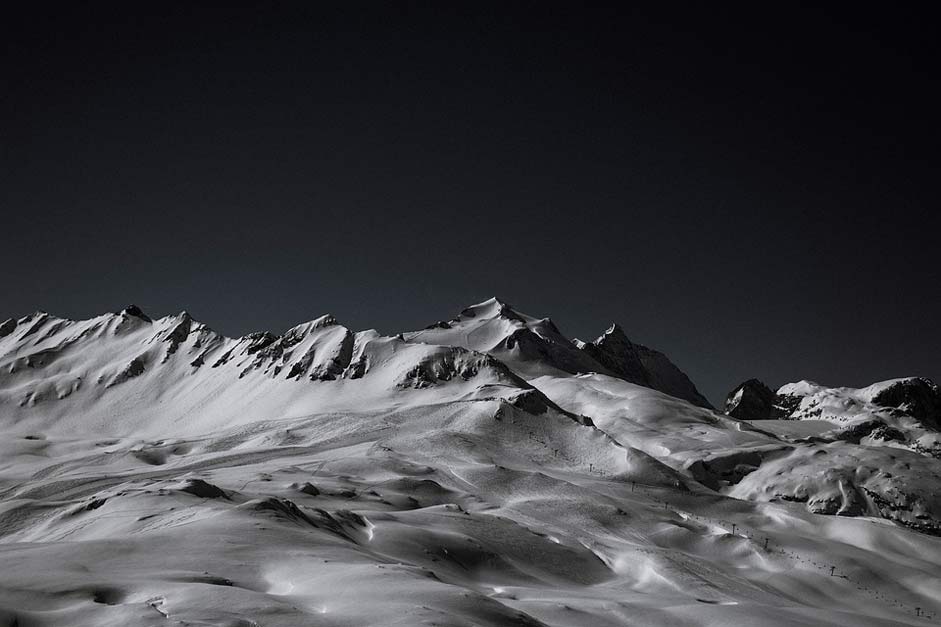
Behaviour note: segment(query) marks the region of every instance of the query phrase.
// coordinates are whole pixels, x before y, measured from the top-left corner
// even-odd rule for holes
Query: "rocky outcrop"
[[[397,387],[420,389],[455,379],[466,381],[475,377],[482,371],[491,371],[497,378],[522,389],[530,389],[529,385],[510,371],[504,364],[489,355],[478,353],[455,347],[450,347],[427,355],[397,379]]]
[[[879,392],[872,397],[872,402],[880,406],[894,409],[918,420],[927,428],[941,431],[941,389],[928,378],[912,378],[899,381]]]
[[[12,319],[8,319],[1,324],[0,325],[0,338],[4,337],[12,333],[15,329],[17,325],[16,320]]]
[[[142,311],[137,305],[131,304],[126,307],[121,313],[122,315],[137,318],[146,322],[153,322],[153,320]]]
[[[118,385],[143,374],[146,368],[144,357],[139,357],[132,360],[122,371],[115,375],[107,385],[108,387],[112,387]]]
[[[163,339],[163,341],[169,344],[163,360],[164,363],[168,361],[173,354],[177,351],[182,343],[186,340],[190,333],[194,322],[187,312],[183,311],[176,317],[176,323]]]
[[[728,395],[725,405],[725,413],[734,418],[742,420],[764,420],[774,418],[776,394],[766,385],[758,379],[749,379],[738,386]]]
[[[580,349],[618,377],[633,383],[645,386],[688,401],[698,406],[712,409],[712,405],[696,388],[688,376],[678,368],[662,353],[631,341],[618,324],[612,324],[604,334],[591,343],[579,343]]]
[[[636,346],[627,337],[620,326],[613,323],[595,342],[582,344],[581,349],[597,361],[620,377],[631,382],[647,386],[649,377],[644,367]]]

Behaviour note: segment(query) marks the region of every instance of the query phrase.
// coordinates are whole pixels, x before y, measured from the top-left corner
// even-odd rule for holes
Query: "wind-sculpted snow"
[[[919,625],[937,613],[941,576],[937,459],[907,451],[818,438],[809,421],[801,433],[755,425],[704,408],[665,357],[645,361],[639,346],[608,333],[590,346],[568,340],[549,319],[533,319],[492,298],[424,331],[394,336],[348,330],[328,315],[277,334],[263,332],[228,339],[184,313],[154,320],[135,307],[82,322],[37,313],[0,327],[0,625],[356,625],[541,626],[688,625]],[[679,385],[686,401],[654,388]],[[922,398],[897,389],[882,397]]]
[[[934,460],[904,450],[855,446],[836,442],[823,445],[795,447],[756,468],[728,493],[733,496],[758,500],[782,499],[804,503],[815,513],[849,516],[880,516],[921,531],[941,536],[941,493],[935,487],[941,485],[941,466]]]

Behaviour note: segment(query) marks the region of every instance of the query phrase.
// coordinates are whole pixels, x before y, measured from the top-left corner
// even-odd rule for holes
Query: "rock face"
[[[153,320],[146,314],[137,305],[131,304],[124,309],[121,313],[125,315],[130,316],[137,318],[146,322],[153,322]]]
[[[908,415],[920,421],[928,428],[936,430],[941,429],[941,389],[928,378],[912,378],[899,381],[887,387],[872,397],[872,403],[884,407],[891,408]]]
[[[8,319],[1,324],[0,325],[0,337],[4,337],[12,333],[16,327],[17,321],[12,319]]]
[[[701,407],[713,408],[707,399],[699,393],[692,381],[662,353],[642,345],[633,343],[625,334],[620,326],[615,323],[608,328],[605,333],[591,343],[581,344],[581,349],[619,377],[631,382],[658,390],[675,397],[683,399]]]
[[[581,349],[604,366],[626,380],[646,386],[649,376],[641,360],[637,345],[633,344],[627,337],[620,326],[616,324],[612,324],[605,333],[592,342],[581,345]]]
[[[550,318],[537,318],[517,311],[510,305],[495,297],[465,309],[456,317],[445,322],[438,322],[420,331],[404,334],[408,341],[453,346],[460,346],[489,354],[503,362],[512,370],[525,378],[543,375],[598,373],[654,389],[704,408],[713,408],[687,376],[662,353],[629,340],[621,328],[616,323],[593,342],[588,343],[566,337]]]
[[[725,414],[741,420],[763,420],[773,418],[776,394],[766,385],[757,379],[749,379],[738,386],[728,395],[725,406]]]

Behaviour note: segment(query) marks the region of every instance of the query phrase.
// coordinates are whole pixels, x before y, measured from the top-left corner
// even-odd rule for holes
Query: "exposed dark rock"
[[[75,515],[90,511],[96,510],[103,506],[107,502],[107,498],[101,497],[103,498],[95,498],[75,508],[71,513]]]
[[[92,590],[92,599],[94,603],[109,605],[120,605],[125,599],[127,595],[123,590],[116,588],[103,587]]]
[[[16,329],[17,323],[15,320],[11,318],[3,322],[0,326],[0,338],[4,337],[10,334]]]
[[[177,351],[179,347],[187,338],[192,330],[193,320],[187,312],[182,312],[179,316],[180,321],[163,340],[169,344],[167,352],[163,360],[165,362]]]
[[[698,406],[712,409],[712,405],[696,388],[692,381],[662,353],[629,340],[619,325],[613,323],[607,331],[593,342],[581,345],[581,350],[617,376],[635,384],[642,385],[688,401]]]
[[[521,328],[508,335],[503,341],[503,347],[509,350],[517,349],[528,357],[533,358],[548,357],[549,354],[541,338],[527,328]]]
[[[913,378],[897,382],[879,393],[872,399],[875,404],[885,407],[898,409],[918,420],[927,428],[937,430],[941,429],[941,389],[928,378]]]
[[[352,332],[346,330],[341,340],[339,347],[337,347],[334,354],[324,363],[320,365],[311,372],[310,377],[313,380],[333,380],[341,376],[350,364],[353,354],[355,337]]]
[[[296,489],[300,492],[312,496],[317,496],[321,494],[320,490],[316,486],[309,482],[305,482],[304,484],[298,485]]]
[[[591,343],[585,344],[582,349],[600,363],[625,380],[645,386],[649,384],[648,376],[635,346],[627,337],[620,326],[615,323],[601,336]]]
[[[299,378],[305,374],[311,363],[315,354],[315,350],[311,349],[299,360],[293,364],[287,376],[288,379]]]
[[[188,479],[180,491],[202,498],[228,498],[227,494],[220,488],[201,479]]]
[[[777,394],[774,399],[774,403],[770,417],[774,419],[790,419],[798,409],[804,397],[797,395]]]
[[[24,319],[20,322],[34,322],[21,337],[21,340],[38,332],[50,319],[49,315],[45,312],[41,311],[37,311]]]
[[[310,380],[334,380],[342,375],[349,365],[352,358],[354,346],[354,334],[348,330],[344,330],[344,334],[338,347],[333,350],[333,354],[311,370],[311,366],[324,349],[315,345],[309,348],[306,353],[293,363],[287,375],[288,379],[299,379],[307,374]],[[335,326],[335,323],[330,325],[319,325],[315,328],[323,326]],[[285,361],[291,357],[290,353],[285,357]]]
[[[212,366],[212,368],[216,368],[224,365],[228,363],[232,357],[235,348],[231,348],[223,354]]]
[[[514,358],[531,362],[539,362],[572,374],[596,372],[613,376],[618,376],[555,331],[547,324],[543,323],[538,333],[533,329],[525,326],[518,328],[506,337],[501,343],[498,350],[512,351]]]
[[[254,354],[266,348],[276,341],[279,338],[267,332],[257,332],[245,336],[249,343],[245,350],[246,354]]]
[[[152,322],[152,319],[143,312],[138,306],[132,304],[129,305],[120,313],[124,315],[134,317],[142,320],[146,322]]]
[[[306,523],[313,526],[316,526],[309,516],[305,513],[294,503],[287,499],[271,497],[255,501],[250,501],[241,507],[249,507],[255,511],[260,512],[269,512],[280,518]]]
[[[139,357],[132,360],[126,368],[112,379],[108,384],[108,387],[112,387],[118,385],[142,374],[145,370],[145,364],[142,357]]]
[[[351,379],[358,379],[363,377],[369,370],[369,360],[365,355],[361,355],[357,360],[350,365],[347,372],[347,376]]]
[[[549,409],[551,401],[543,394],[534,388],[523,392],[512,399],[509,404],[528,413],[535,415],[539,415],[543,414]]]
[[[499,370],[498,363],[487,355],[476,355],[476,359],[458,360],[459,352],[452,350],[445,354],[432,356],[411,368],[401,379],[399,383],[399,387],[425,388],[440,382],[447,382],[458,376],[464,380],[469,380],[478,374],[480,368],[489,366]]]
[[[762,382],[756,379],[749,379],[741,384],[728,395],[725,406],[725,414],[741,420],[765,420],[771,418],[774,409],[775,393]]]
[[[836,435],[836,439],[847,441],[855,444],[859,444],[860,440],[865,437],[890,441],[905,442],[906,438],[904,434],[897,429],[890,427],[880,420],[869,420],[841,429]]]
[[[269,497],[261,500],[248,502],[239,507],[252,509],[256,512],[268,514],[279,519],[309,526],[331,532],[347,540],[355,541],[348,531],[344,527],[345,515],[339,520],[328,512],[321,509],[303,510],[290,500],[276,497]]]

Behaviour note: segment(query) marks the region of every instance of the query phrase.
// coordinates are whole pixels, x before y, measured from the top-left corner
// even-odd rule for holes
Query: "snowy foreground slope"
[[[556,625],[918,625],[935,623],[941,591],[941,461],[930,455],[861,438],[820,437],[810,423],[742,420],[715,412],[685,375],[662,354],[632,342],[616,324],[592,343],[568,339],[550,320],[532,318],[493,298],[423,330],[390,337],[371,331],[353,332],[327,315],[277,336],[264,333],[227,339],[185,314],[152,320],[137,308],[78,322],[38,313],[0,326],[0,625]],[[935,422],[918,421],[929,438]]]

